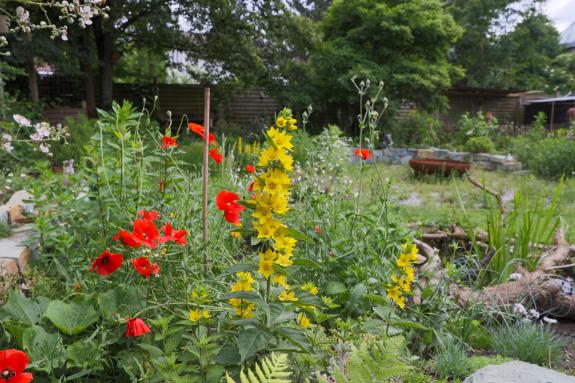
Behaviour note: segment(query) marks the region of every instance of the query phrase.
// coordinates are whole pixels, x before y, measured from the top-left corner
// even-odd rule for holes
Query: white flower
[[[12,145],[11,140],[12,142],[12,137],[10,134],[4,133],[3,133],[1,137],[2,137],[2,140],[0,140],[2,143],[2,147],[5,151],[11,153],[14,148]]]
[[[20,6],[16,8],[16,17],[17,17],[19,22],[24,23],[28,23],[29,19],[29,12],[24,9],[24,8]]]
[[[522,277],[522,275],[518,273],[511,273],[508,278],[508,281],[516,281],[521,279]]]
[[[519,314],[523,316],[527,316],[527,311],[525,307],[521,304],[519,303],[517,303],[512,306],[512,310],[514,314]]]
[[[34,125],[35,129],[36,129],[35,133],[34,133],[30,135],[30,139],[33,141],[41,141],[49,137],[50,135],[50,127],[48,123],[46,122],[42,122]]]
[[[72,159],[68,160],[63,161],[63,173],[66,174],[73,174],[75,173],[74,164],[74,160]]]
[[[32,124],[30,120],[23,116],[18,114],[16,114],[12,116],[14,120],[18,125],[26,127],[32,126]]]
[[[43,153],[45,154],[49,154],[50,150],[50,148],[46,145],[43,143],[42,142],[39,146],[39,150]]]

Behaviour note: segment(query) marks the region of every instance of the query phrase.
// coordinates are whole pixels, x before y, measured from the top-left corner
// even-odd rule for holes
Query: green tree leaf
[[[83,331],[96,322],[99,318],[99,314],[94,308],[92,304],[85,301],[81,302],[76,302],[66,303],[59,300],[49,302],[46,313],[46,317],[62,332],[67,335],[75,335]]]

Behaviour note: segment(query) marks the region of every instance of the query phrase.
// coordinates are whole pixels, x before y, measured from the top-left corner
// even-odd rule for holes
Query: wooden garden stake
[[[204,252],[204,273],[207,275],[209,269],[208,250],[208,242],[209,238],[208,227],[208,192],[209,154],[208,156],[209,146],[210,120],[210,88],[204,88],[204,129],[203,162],[203,230]]]

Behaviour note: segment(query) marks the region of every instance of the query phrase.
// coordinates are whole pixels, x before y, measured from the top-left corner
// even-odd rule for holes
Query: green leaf
[[[220,351],[216,357],[214,361],[219,364],[226,365],[236,365],[241,363],[241,358],[238,347],[234,346],[224,346]]]
[[[347,289],[346,285],[340,282],[334,281],[330,281],[332,282],[328,282],[325,288],[325,291],[327,295],[337,295],[343,293],[347,291]]]
[[[400,320],[402,321],[392,321],[392,325],[403,328],[420,330],[425,331],[429,330],[429,327],[417,322],[410,321],[404,320]]]
[[[254,328],[248,328],[239,334],[237,342],[239,351],[241,358],[242,363],[251,357],[256,355],[258,351],[265,349],[269,342],[273,339],[271,335],[261,330]]]
[[[47,298],[43,297],[38,298],[38,302],[27,298],[19,291],[15,290],[10,290],[6,304],[0,308],[0,320],[13,319],[26,324],[29,325],[39,324],[42,315],[45,311],[49,301]]]
[[[281,327],[275,330],[277,333],[282,336],[290,342],[304,351],[311,351],[311,346],[308,341],[307,337],[301,329],[292,327]]]
[[[317,269],[321,268],[321,265],[317,262],[313,260],[305,258],[300,258],[302,259],[296,259],[293,261],[293,265],[296,266],[303,266],[311,268]]]
[[[288,228],[286,229],[288,236],[289,236],[294,238],[305,242],[312,243],[314,242],[312,238],[305,234],[299,231],[292,228]]]
[[[97,300],[100,311],[104,317],[109,319],[114,317],[117,314],[123,317],[130,317],[142,310],[146,307],[146,290],[140,287],[134,286],[125,287],[119,286],[100,294],[99,293]]]
[[[66,348],[67,363],[69,367],[76,367],[78,368],[95,370],[95,365],[94,364],[99,358],[99,346],[94,342],[87,339],[82,339],[72,344]]]
[[[224,300],[226,300],[234,298],[248,300],[259,300],[261,299],[259,295],[257,293],[253,292],[244,291],[240,291],[238,292],[234,292],[226,294]]]
[[[99,314],[94,308],[92,304],[86,301],[66,303],[59,300],[49,302],[46,313],[46,317],[62,332],[67,335],[75,335],[85,330],[99,319]]]
[[[147,344],[139,344],[138,346],[143,349],[147,351],[151,356],[155,358],[159,358],[163,356],[164,354],[162,350],[155,346]]]
[[[257,269],[257,267],[255,264],[245,263],[237,263],[227,269],[222,273],[218,277],[222,277],[240,272],[252,271]]]
[[[49,373],[54,369],[62,367],[64,362],[64,352],[62,342],[58,334],[47,333],[42,327],[35,325],[25,329],[23,336],[23,348],[29,355],[35,370],[42,371]]]
[[[241,205],[251,210],[255,210],[256,208],[256,204],[245,201],[239,200],[241,201],[237,201],[237,204]]]

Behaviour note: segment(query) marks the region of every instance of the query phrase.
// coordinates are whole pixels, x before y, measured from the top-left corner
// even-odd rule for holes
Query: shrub
[[[477,137],[473,137],[468,140],[465,145],[465,151],[473,153],[490,153],[494,151],[495,147],[494,143],[489,137],[485,136],[481,136]]]
[[[502,326],[494,330],[492,334],[492,344],[495,351],[501,355],[518,359],[530,363],[541,365],[547,365],[549,361],[553,362],[557,360],[561,354],[563,348],[567,342],[551,329],[540,324],[523,323],[515,325],[508,325]]]
[[[459,131],[455,139],[458,144],[463,144],[468,141],[469,138],[476,137],[493,137],[497,132],[499,126],[497,119],[490,114],[483,114],[482,112],[478,112],[475,117],[471,117],[469,113],[465,113],[461,118],[458,124]]]
[[[517,139],[513,146],[513,150],[519,160],[523,163],[525,167],[533,172],[537,176],[553,178],[558,178],[563,176],[567,177],[575,175],[575,144],[564,137],[553,137],[536,141],[525,138]]]
[[[394,124],[390,129],[395,146],[435,146],[440,144],[439,133],[443,127],[441,122],[432,116],[422,112],[414,111],[409,114],[407,118]]]
[[[464,377],[469,373],[470,368],[466,351],[461,343],[453,339],[447,339],[435,357],[435,371],[440,378],[457,378]]]

